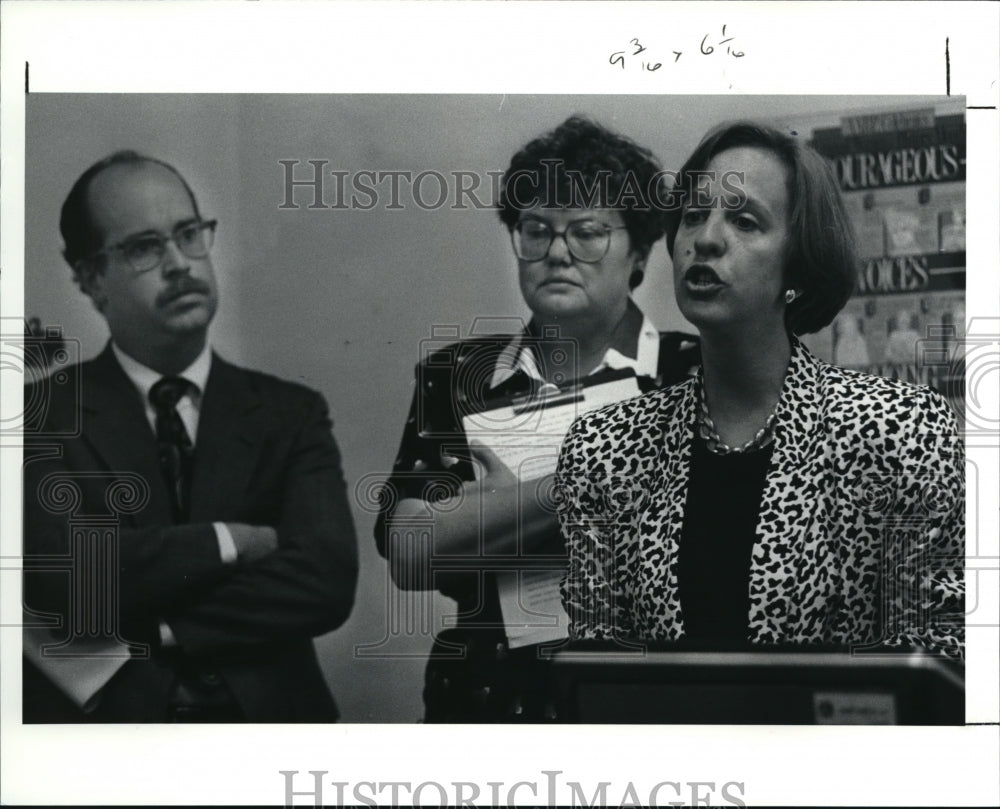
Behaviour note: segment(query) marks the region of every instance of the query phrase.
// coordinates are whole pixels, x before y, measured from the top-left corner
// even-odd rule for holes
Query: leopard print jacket
[[[777,409],[775,441],[760,509],[750,571],[749,642],[850,645],[854,647],[914,646],[961,658],[964,634],[964,451],[948,401],[930,389],[847,370],[819,361],[796,341]],[[570,558],[562,595],[571,620],[570,637],[581,639],[637,638],[672,642],[685,636],[678,591],[677,566],[697,408],[697,380],[692,380],[602,409],[577,420],[563,445],[557,473],[562,497],[560,519]],[[725,492],[719,492],[719,506],[725,508]]]

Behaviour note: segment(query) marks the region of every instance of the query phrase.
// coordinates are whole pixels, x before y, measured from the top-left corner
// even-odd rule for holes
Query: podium
[[[886,648],[885,654],[852,654],[848,649],[759,647],[728,651],[708,651],[663,645],[629,646],[594,643],[577,643],[554,654],[552,672],[560,720],[573,723],[674,724],[766,724],[963,725],[965,720],[964,668],[962,664],[927,653]]]

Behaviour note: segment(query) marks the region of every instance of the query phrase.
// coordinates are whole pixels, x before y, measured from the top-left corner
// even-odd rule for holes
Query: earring
[[[799,294],[796,290],[792,289],[788,289],[785,293],[784,298],[785,304],[791,304],[797,298]]]

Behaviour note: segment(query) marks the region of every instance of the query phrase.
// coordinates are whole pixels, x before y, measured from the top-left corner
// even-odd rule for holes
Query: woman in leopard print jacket
[[[852,292],[857,265],[852,230],[832,174],[818,153],[771,127],[743,121],[710,132],[682,169],[678,208],[667,225],[678,306],[701,334],[703,365],[698,375],[681,384],[594,412],[576,422],[563,446],[558,467],[564,502],[560,518],[570,557],[562,594],[575,638],[638,638],[725,647],[782,643],[920,647],[960,658],[964,646],[964,457],[956,423],[946,399],[929,389],[834,367],[813,357],[795,336],[817,331],[830,323]]]

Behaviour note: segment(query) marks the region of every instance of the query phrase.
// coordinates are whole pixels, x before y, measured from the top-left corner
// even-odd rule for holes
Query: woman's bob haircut
[[[833,171],[817,152],[797,138],[765,124],[749,121],[722,124],[707,134],[680,171],[677,203],[666,212],[667,247],[671,255],[683,212],[698,180],[715,156],[729,149],[747,147],[770,151],[789,169],[789,240],[784,268],[784,288],[793,288],[801,294],[785,309],[785,325],[788,332],[796,335],[816,332],[829,325],[853,293],[859,267],[854,229],[845,208]]]

